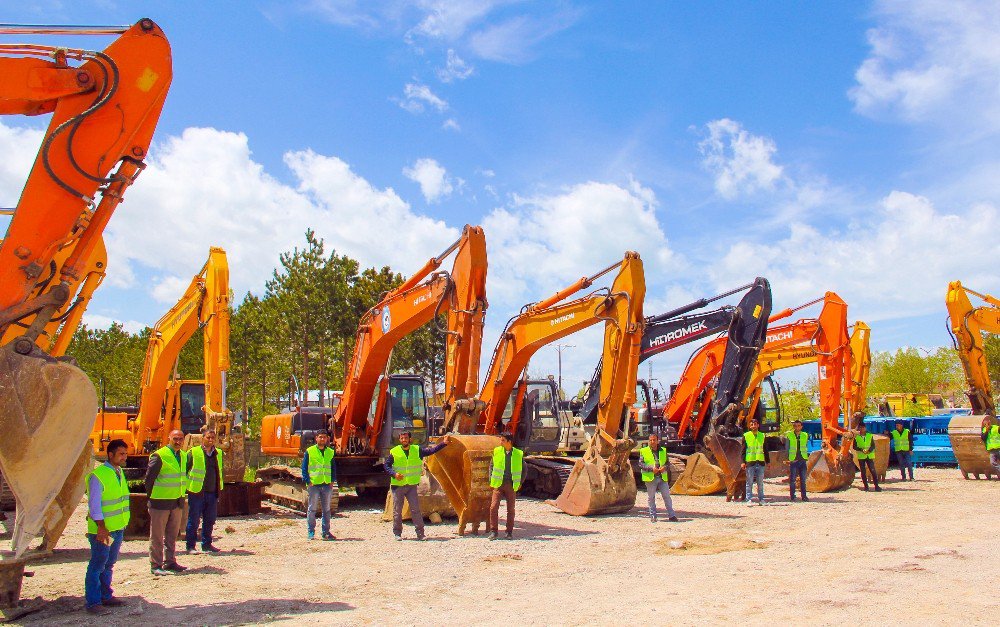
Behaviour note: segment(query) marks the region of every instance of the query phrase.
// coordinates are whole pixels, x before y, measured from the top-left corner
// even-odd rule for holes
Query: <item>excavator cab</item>
[[[756,410],[756,417],[760,425],[759,430],[765,434],[780,433],[782,415],[780,401],[780,384],[769,375],[761,382],[761,393]]]
[[[399,435],[404,432],[411,432],[414,443],[422,443],[426,441],[428,433],[427,427],[428,411],[423,379],[416,375],[401,375],[395,374],[388,377],[384,401],[380,402],[380,394],[374,395],[369,412],[369,425],[374,426],[377,422],[381,422],[378,446],[378,451],[387,451],[399,442]],[[380,406],[384,412],[382,416],[377,416]],[[383,386],[380,380],[379,389]]]
[[[529,453],[545,453],[554,452],[559,448],[564,430],[570,426],[560,413],[557,400],[556,384],[550,380],[535,380],[521,383],[514,391],[502,415],[502,419],[505,424],[510,424],[516,401],[516,396],[523,392],[524,396],[521,405],[521,417],[517,424],[517,430],[514,434],[514,445]]]

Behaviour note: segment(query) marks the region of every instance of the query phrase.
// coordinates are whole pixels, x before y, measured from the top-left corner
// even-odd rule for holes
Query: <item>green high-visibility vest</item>
[[[803,457],[808,458],[808,434],[804,431],[799,433],[797,438],[794,432],[791,432],[787,434],[789,445],[789,461],[794,461],[798,459],[798,454],[801,449]]]
[[[901,432],[894,430],[891,433],[893,441],[894,450],[904,452],[910,450],[909,433],[909,429],[905,429]]]
[[[332,461],[335,456],[333,448],[328,446],[321,451],[318,446],[314,445],[307,449],[308,461],[308,468],[310,485],[324,485],[331,484],[333,479],[332,474]]]
[[[745,462],[765,462],[764,449],[765,434],[761,432],[757,432],[756,437],[752,431],[748,431],[744,433],[744,437],[747,447]]]
[[[403,480],[397,480],[394,474],[390,482],[392,486],[413,485],[418,485],[422,472],[422,461],[420,458],[419,447],[415,445],[410,446],[408,452],[404,451],[400,444],[390,450],[390,454],[393,458],[393,471],[403,474]]]
[[[645,466],[655,466],[666,467],[667,463],[667,452],[666,447],[661,444],[658,450],[658,462],[654,458],[652,450],[648,445],[641,448],[639,452],[641,460]],[[642,470],[641,475],[642,482],[648,483],[654,481],[656,476],[655,472]],[[668,473],[666,469],[659,475],[663,482],[668,482]]]
[[[498,446],[493,449],[492,466],[492,471],[490,479],[490,484],[491,488],[497,488],[501,487],[506,469],[506,452],[503,446]],[[512,447],[511,462],[511,474],[514,491],[518,491],[522,481],[523,469],[523,451],[515,447]]]
[[[875,459],[875,450],[873,446],[873,436],[870,432],[863,435],[856,435],[855,439],[859,449],[856,452],[858,460]]]
[[[182,498],[186,493],[186,480],[187,456],[182,450],[179,463],[175,457],[173,451],[168,445],[156,450],[153,455],[158,455],[162,461],[160,472],[156,478],[152,489],[149,498],[156,500],[168,500]]]
[[[1000,426],[996,425],[992,425],[989,429],[986,442],[986,447],[988,451],[1000,449]],[[986,432],[988,428],[984,428],[983,431]]]
[[[189,451],[190,461],[190,470],[187,491],[191,493],[199,493],[202,491],[206,473],[206,456],[204,450],[201,446],[196,446]],[[216,448],[216,459],[218,467],[218,478],[219,484],[218,489],[221,493],[224,487],[223,472],[223,450]]]
[[[96,477],[100,482],[102,487],[101,502],[101,510],[103,514],[105,526],[109,532],[119,531],[126,527],[130,519],[130,498],[128,486],[123,474],[120,479],[117,472],[106,465],[102,464],[88,474],[86,481],[88,500],[90,487],[90,476]],[[98,527],[95,521],[91,519],[88,509],[87,522],[87,533],[95,535],[98,531]]]

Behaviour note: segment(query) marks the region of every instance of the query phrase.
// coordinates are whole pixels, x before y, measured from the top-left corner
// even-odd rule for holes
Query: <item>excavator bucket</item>
[[[447,495],[459,519],[459,535],[464,535],[467,525],[472,524],[474,534],[478,533],[481,522],[488,522],[490,501],[492,493],[489,484],[489,468],[493,449],[500,445],[500,438],[496,436],[480,435],[462,435],[450,434],[450,444],[428,459],[425,465]]]
[[[427,469],[427,464],[433,456],[424,461],[425,472],[422,476],[418,488],[418,494],[421,512],[425,518],[429,518],[436,514],[442,518],[456,518],[457,514],[450,500],[439,482]],[[388,522],[393,519],[393,502],[391,492],[386,495],[386,502],[382,517],[383,521]],[[402,520],[411,520],[411,514],[408,502],[404,501],[402,512]]]
[[[984,415],[956,416],[949,421],[948,433],[954,454],[959,465],[959,469],[965,479],[972,475],[978,480],[982,474],[986,479],[1000,476],[992,466],[981,437]]]
[[[16,500],[16,516],[12,538],[12,548],[16,556],[22,555],[44,523],[50,506],[59,495],[71,473],[78,467],[82,446],[86,443],[97,411],[97,396],[93,385],[81,370],[67,362],[54,360],[36,348],[30,355],[20,355],[9,345],[0,348],[0,446],[0,469]]]
[[[630,439],[614,440],[599,429],[592,437],[585,455],[576,461],[561,494],[551,503],[567,514],[578,516],[620,513],[629,511],[634,507],[637,490],[634,476],[629,457],[635,443]]]
[[[806,488],[808,492],[828,492],[846,488],[853,483],[856,471],[853,460],[849,457],[843,458],[835,451],[819,450],[810,454],[807,464]]]
[[[709,457],[702,453],[698,452],[689,456],[685,468],[671,488],[671,493],[677,495],[699,496],[716,494],[723,491],[726,487],[723,471],[720,467],[712,463]]]
[[[715,458],[716,463],[722,474],[722,479],[726,489],[727,501],[742,500],[745,495],[745,472],[742,468],[742,443],[739,439],[725,436],[713,430],[705,436],[705,444]]]
[[[43,522],[42,540],[36,554],[48,554],[54,549],[68,523],[71,516],[81,501],[86,488],[86,478],[94,466],[94,452],[92,444],[88,441],[84,446],[61,489],[47,509]]]

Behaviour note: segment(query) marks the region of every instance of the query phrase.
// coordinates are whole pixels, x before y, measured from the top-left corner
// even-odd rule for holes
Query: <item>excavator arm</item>
[[[56,358],[65,348],[105,268],[99,266],[104,228],[141,169],[172,78],[170,46],[160,28],[145,18],[130,28],[2,27],[0,34],[120,34],[103,52],[28,44],[0,44],[0,114],[51,115],[49,125],[0,247],[0,431],[0,468],[18,502],[12,545],[16,556],[22,554],[47,517],[46,509],[66,495],[69,509],[76,504],[63,486],[81,484],[88,467],[84,461],[84,447],[97,407],[96,392],[84,372]],[[68,334],[49,344],[62,316]]]
[[[958,280],[949,284],[946,296],[950,332],[965,374],[968,387],[967,393],[974,415],[996,416],[997,411],[988,370],[983,337],[983,332],[1000,333],[1000,300],[988,294],[983,294],[966,287]],[[970,293],[982,300],[986,305],[974,306],[969,297]]]
[[[488,306],[485,289],[487,266],[485,235],[482,228],[466,225],[461,236],[440,255],[429,260],[423,268],[391,292],[361,318],[357,333],[354,353],[348,369],[343,396],[334,419],[338,452],[346,452],[353,442],[370,451],[376,451],[382,428],[381,420],[368,425],[368,416],[372,398],[376,399],[378,417],[385,405],[387,387],[384,383],[393,349],[400,340],[441,313],[448,313],[445,347],[446,355],[445,400],[446,420],[453,423],[461,414],[470,414],[483,407],[475,397],[478,389],[478,370],[485,311]],[[439,270],[442,261],[457,250],[451,273]]]

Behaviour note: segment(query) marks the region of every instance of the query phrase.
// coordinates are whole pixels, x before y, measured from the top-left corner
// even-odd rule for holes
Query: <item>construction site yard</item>
[[[126,540],[114,573],[114,590],[128,605],[99,620],[107,624],[239,624],[271,622],[377,624],[545,624],[626,623],[709,624],[739,621],[753,623],[873,624],[877,623],[982,624],[995,622],[998,584],[997,481],[964,480],[956,469],[917,469],[915,482],[900,482],[893,468],[880,494],[856,489],[811,496],[811,503],[788,502],[787,484],[768,479],[766,507],[725,502],[724,497],[673,497],[680,521],[651,524],[646,515],[646,493],[641,490],[631,513],[600,517],[571,517],[538,500],[519,499],[514,541],[487,541],[485,535],[458,537],[454,520],[427,526],[428,540],[417,543],[408,522],[402,543],[394,541],[390,527],[374,504],[346,497],[331,526],[337,542],[307,541],[304,518],[285,512],[219,520],[216,529],[221,555],[179,555],[178,561],[190,569],[182,575],[155,577],[150,574],[146,540]],[[85,508],[79,507],[54,556],[29,565],[22,593],[27,608],[42,608],[15,620],[27,624],[83,625],[96,623],[83,609],[83,578],[89,551],[84,534]]]

